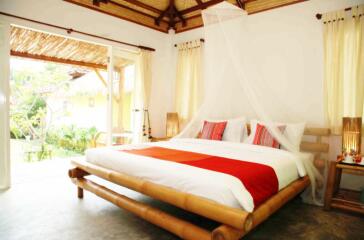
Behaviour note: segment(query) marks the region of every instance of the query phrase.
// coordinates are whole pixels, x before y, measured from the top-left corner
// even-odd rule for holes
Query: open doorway
[[[13,184],[36,179],[47,174],[51,177],[57,177],[57,174],[65,174],[69,158],[80,156],[89,148],[128,143],[132,141],[133,121],[133,105],[135,74],[135,61],[121,57],[115,58],[112,81],[109,81],[107,47],[23,28],[12,25],[10,41],[11,48],[10,75],[10,123],[11,149],[10,154],[13,176]]]

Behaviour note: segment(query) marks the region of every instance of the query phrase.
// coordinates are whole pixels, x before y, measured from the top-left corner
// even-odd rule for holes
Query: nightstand
[[[332,208],[336,208],[340,209],[354,212],[364,214],[364,203],[360,201],[360,193],[361,192],[347,189],[340,189],[340,182],[342,173],[349,174],[360,175],[364,176],[364,165],[342,163],[341,157],[338,157],[338,160],[330,163],[325,198],[325,202],[324,206],[326,210],[330,210]]]

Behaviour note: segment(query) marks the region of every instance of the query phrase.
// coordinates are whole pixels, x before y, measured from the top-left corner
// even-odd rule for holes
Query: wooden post
[[[335,186],[334,187],[336,175],[336,161],[331,161],[329,169],[327,184],[327,186],[325,196],[324,209],[326,210],[330,210],[331,206],[331,201],[333,194]]]
[[[79,199],[82,199],[84,194],[83,193],[83,189],[79,187],[77,187],[77,195]]]

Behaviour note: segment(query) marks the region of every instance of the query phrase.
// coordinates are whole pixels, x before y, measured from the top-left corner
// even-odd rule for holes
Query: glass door
[[[113,47],[111,49],[111,55],[108,70],[108,74],[109,78],[108,85],[109,92],[108,96],[108,141],[109,145],[121,145],[133,142],[136,119],[141,113],[140,109],[135,109],[135,91],[136,87],[135,83],[136,75],[136,62],[137,54]]]
[[[9,122],[9,73],[10,69],[9,65],[10,53],[10,24],[0,21],[0,189],[5,189],[10,187],[10,159],[9,155],[10,149],[9,148],[10,143]]]

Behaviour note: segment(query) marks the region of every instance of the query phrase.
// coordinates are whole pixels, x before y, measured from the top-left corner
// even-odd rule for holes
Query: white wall
[[[60,0],[0,0],[0,11],[28,18],[82,31],[109,38],[135,44],[148,46],[156,49],[153,56],[153,82],[150,111],[151,109],[151,119],[154,135],[160,136],[165,133],[165,120],[166,112],[171,110],[172,103],[171,102],[172,96],[170,84],[172,84],[171,77],[167,72],[170,67],[167,63],[171,63],[171,36],[148,28],[101,13]],[[49,32],[90,41],[102,44],[117,46],[133,50],[132,48],[90,37],[73,33],[69,35],[64,31],[41,25],[6,17],[0,15],[0,19],[4,19],[12,23]]]

